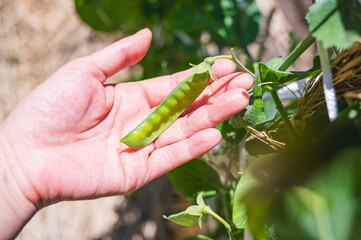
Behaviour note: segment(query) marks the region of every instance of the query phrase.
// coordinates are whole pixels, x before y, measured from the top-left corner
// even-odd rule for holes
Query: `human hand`
[[[151,112],[167,95],[174,87],[191,74],[191,70],[139,82],[121,83],[113,85],[103,85],[106,79],[125,67],[135,64],[143,58],[151,44],[151,32],[147,29],[119,41],[104,49],[89,56],[72,61],[60,69],[47,80],[25,97],[16,107],[5,121],[0,125],[2,158],[2,166],[8,166],[13,184],[18,189],[17,194],[23,194],[23,200],[40,207],[65,199],[84,199],[125,193],[138,188],[155,178],[180,165],[207,152],[222,140],[220,133],[213,127],[243,109],[248,103],[249,98],[246,90],[252,86],[254,80],[246,73],[233,73],[236,67],[230,60],[217,60],[212,69],[220,81],[212,83],[181,117],[174,122],[155,142],[142,149],[131,149],[119,141]]]

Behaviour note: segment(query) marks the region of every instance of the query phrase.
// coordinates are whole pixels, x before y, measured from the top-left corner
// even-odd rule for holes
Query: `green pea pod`
[[[146,146],[151,143],[175,121],[197,98],[210,82],[211,66],[214,63],[207,61],[193,68],[194,73],[181,82],[161,103],[149,116],[134,129],[124,137],[120,141],[132,148],[138,149]]]

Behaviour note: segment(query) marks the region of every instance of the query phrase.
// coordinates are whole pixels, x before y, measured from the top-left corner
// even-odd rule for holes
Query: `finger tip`
[[[219,130],[215,128],[210,128],[212,129],[209,129],[210,134],[209,139],[212,139],[212,143],[210,147],[213,148],[220,143],[222,139],[222,135],[220,131]]]
[[[241,89],[241,94],[243,97],[249,101],[250,97],[248,91],[244,90],[246,89]]]
[[[230,83],[229,87],[230,89],[241,88],[247,90],[251,89],[254,84],[254,79],[250,74],[246,73],[240,73],[234,77],[233,78]]]
[[[219,123],[229,118],[237,113],[241,111],[248,105],[249,101],[250,98],[248,93],[245,89],[241,88],[236,88],[226,92],[214,99],[212,103],[214,106],[215,111],[213,111],[217,113],[217,117],[215,121],[215,122]]]
[[[208,145],[209,143],[211,148],[212,148],[220,142],[222,138],[222,136],[219,130],[215,128],[211,128],[203,130],[204,134],[204,138],[207,142]]]
[[[214,137],[218,142],[217,144],[221,141],[222,137],[222,136],[221,132],[217,129],[215,128],[211,128],[212,133],[214,136]]]
[[[140,30],[135,34],[138,35],[142,35],[148,39],[151,39],[152,35],[152,33],[150,29],[148,28],[144,28]]]
[[[236,68],[236,66],[234,62],[228,59],[216,59],[216,60],[213,66],[212,65],[212,69],[214,73],[217,77],[222,77],[229,74],[234,72]]]
[[[150,29],[146,28],[145,28],[130,36],[118,42],[118,45],[116,50],[118,50],[122,49],[120,52],[124,54],[127,54],[127,58],[124,59],[127,61],[127,66],[130,66],[135,64],[141,60],[145,56],[149,49],[151,44],[152,37],[152,33]]]
[[[192,138],[192,146],[196,146],[192,151],[191,155],[194,156],[199,156],[209,151],[214,147],[220,142],[222,137],[221,133],[217,129],[213,128],[209,128],[201,131],[195,134]]]
[[[250,74],[246,73],[242,73],[242,80],[244,81],[245,87],[243,87],[247,90],[251,89],[253,87],[254,83],[254,79]]]
[[[250,97],[248,93],[245,89],[238,89],[239,93],[238,91],[237,98],[239,99],[237,99],[239,111],[243,110],[248,104],[249,103]]]

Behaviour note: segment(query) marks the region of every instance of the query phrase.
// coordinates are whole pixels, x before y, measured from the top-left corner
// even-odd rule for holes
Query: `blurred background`
[[[4,120],[21,98],[46,79],[60,67],[72,59],[87,55],[145,27],[149,27],[153,33],[153,43],[146,57],[138,65],[122,70],[107,82],[134,81],[170,73],[188,68],[188,63],[198,63],[208,55],[228,54],[231,47],[235,48],[237,57],[249,65],[260,58],[264,62],[278,56],[286,56],[298,42],[307,35],[307,26],[304,17],[312,0],[247,0],[177,1],[153,0],[113,1],[116,6],[110,5],[112,1],[70,0],[0,0],[0,120]],[[198,226],[186,229],[168,222],[161,217],[189,206],[189,201],[175,190],[166,176],[162,176],[141,189],[127,196],[117,196],[95,200],[59,203],[41,210],[22,231],[17,239],[129,239],[133,240],[168,239],[182,239],[186,236],[199,232]],[[310,48],[293,67],[302,70],[311,67],[314,53]]]

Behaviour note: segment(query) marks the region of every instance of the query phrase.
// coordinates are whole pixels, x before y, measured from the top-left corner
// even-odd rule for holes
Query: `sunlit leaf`
[[[243,117],[243,121],[244,120],[246,125],[254,126],[260,124],[261,124],[267,120],[265,113],[264,104],[262,98],[255,98],[253,102],[249,107],[245,113]]]
[[[309,24],[309,30],[317,40],[321,41],[326,49],[336,46],[342,49],[349,48],[361,38],[361,2],[358,0],[322,0],[311,6],[306,18]]]
[[[193,205],[193,206],[188,207],[185,212],[186,214],[194,216],[202,216],[202,207],[197,205]]]
[[[202,207],[206,205],[205,204],[204,200],[202,196],[202,193],[201,193],[197,196],[196,200],[197,204]]]
[[[165,216],[164,218],[168,220],[173,222],[182,226],[192,226],[198,224],[198,222],[199,216],[193,216],[188,214],[187,215],[185,211],[179,213],[173,214],[167,217]]]
[[[266,83],[273,84],[271,83],[281,84],[285,84],[311,77],[320,72],[320,61],[319,57],[315,57],[313,61],[313,67],[310,69],[306,71],[289,72],[279,71],[276,69],[280,66],[280,62],[279,59],[281,58],[276,58],[274,62],[271,63],[273,64],[267,65],[269,64],[259,63],[259,65],[257,71],[259,74],[260,82],[264,84]]]
[[[264,103],[262,99],[262,95],[263,93],[261,85],[260,87],[261,81],[261,77],[258,71],[257,70],[255,77],[255,82],[253,88],[253,97],[250,102],[250,105],[247,107],[245,112],[243,116],[244,125],[248,125],[253,126],[263,123],[266,119],[266,116],[264,112]]]

